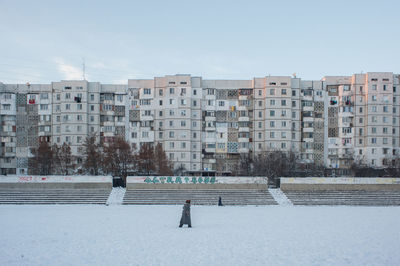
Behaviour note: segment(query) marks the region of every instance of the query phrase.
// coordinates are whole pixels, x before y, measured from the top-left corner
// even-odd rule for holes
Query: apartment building
[[[400,106],[399,75],[387,72],[372,72],[348,76],[327,76],[319,80],[302,80],[298,77],[280,76],[270,76],[244,80],[209,80],[185,74],[169,75],[152,79],[129,79],[126,84],[103,84],[81,80],[53,82],[49,84],[0,84],[0,133],[1,143],[0,150],[1,174],[25,174],[29,172],[29,160],[32,149],[37,147],[40,140],[59,145],[66,143],[70,145],[78,167],[81,163],[82,143],[89,134],[97,134],[99,142],[108,143],[116,137],[124,137],[135,151],[139,151],[141,145],[161,143],[174,167],[192,171],[215,171],[219,173],[235,172],[240,155],[252,155],[273,150],[294,151],[301,162],[319,165],[335,170],[335,174],[346,174],[354,161],[375,167],[385,167],[393,157],[399,155],[400,131],[399,110]]]

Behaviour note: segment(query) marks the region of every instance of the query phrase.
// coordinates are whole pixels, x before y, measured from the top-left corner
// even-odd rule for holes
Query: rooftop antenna
[[[82,58],[82,76],[83,80],[86,80],[85,71],[85,60],[86,59]]]

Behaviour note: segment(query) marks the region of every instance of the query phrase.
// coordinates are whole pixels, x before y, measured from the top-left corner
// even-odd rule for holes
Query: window
[[[77,108],[78,110],[82,110],[82,104],[77,104]]]
[[[383,106],[383,112],[387,113],[388,111],[388,106]]]
[[[137,132],[132,132],[131,134],[131,138],[137,138]]]
[[[170,90],[169,88],[170,94],[174,94],[174,88],[170,88]]]
[[[372,95],[372,101],[377,101],[377,96],[376,95]]]
[[[292,101],[292,107],[296,107],[296,101]]]
[[[287,94],[287,90],[286,89],[282,89],[281,92],[282,95],[286,95]]]
[[[149,132],[145,131],[143,132],[142,133],[142,138],[148,138],[149,136]]]
[[[3,104],[2,107],[3,110],[11,110],[11,104]],[[40,106],[42,107],[42,105]],[[42,110],[42,108],[40,109]]]
[[[94,122],[94,116],[90,116],[90,121],[93,122]]]
[[[286,106],[286,100],[281,100],[281,106]]]
[[[66,104],[66,110],[70,110],[70,104]]]
[[[377,143],[377,139],[375,138],[371,138],[371,142],[372,144],[376,144]]]
[[[270,127],[273,127],[271,128],[275,127],[275,121],[270,121]]]
[[[388,129],[389,128],[385,127],[383,129],[383,134],[388,134]]]
[[[172,138],[174,138],[174,131],[170,131],[169,133],[169,137]]]
[[[372,133],[375,134],[376,134],[377,130],[376,131],[376,127],[372,127]]]
[[[82,121],[82,115],[77,115],[77,121]]]
[[[143,90],[143,94],[146,95],[150,95],[151,93],[151,89],[147,88],[144,88]]]
[[[294,90],[292,90],[292,96],[296,96],[296,91]]]
[[[377,90],[377,85],[372,85],[372,90],[376,90],[375,91]]]
[[[181,127],[186,127],[186,121],[181,121]]]
[[[281,138],[286,138],[286,132],[281,132]]]
[[[386,91],[387,89],[387,85],[383,85],[383,91]]]
[[[91,94],[90,96],[90,100],[93,101],[94,101],[94,94]]]
[[[262,96],[262,90],[258,90],[258,95],[261,96]]]
[[[163,96],[163,89],[159,89],[159,96]]]
[[[275,111],[274,110],[270,110],[270,116],[273,117],[275,116]]]
[[[94,105],[91,105],[90,109],[91,107],[91,111],[94,111]]]
[[[275,105],[275,100],[273,99],[270,100],[270,105],[273,106]]]
[[[258,128],[262,128],[262,122],[258,122]]]
[[[270,132],[270,138],[274,138],[275,136],[275,132]]]
[[[275,95],[275,89],[270,89],[270,95]]]

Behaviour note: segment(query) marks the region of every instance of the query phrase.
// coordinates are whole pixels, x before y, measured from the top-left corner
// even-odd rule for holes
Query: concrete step
[[[288,198],[292,201],[294,205],[342,205],[365,206],[383,206],[400,205],[400,191],[391,190],[375,191],[351,190],[342,191],[334,190],[327,191],[286,191],[285,193]]]
[[[193,205],[217,205],[220,196],[224,205],[276,205],[276,202],[267,190],[231,189],[222,190],[208,189],[161,189],[157,190],[151,189],[141,189],[139,190],[127,190],[124,197],[123,204],[149,204],[172,205],[179,205],[184,204],[185,200],[190,199]]]
[[[92,189],[0,189],[0,204],[105,204],[112,189],[108,190],[100,189],[102,190]]]

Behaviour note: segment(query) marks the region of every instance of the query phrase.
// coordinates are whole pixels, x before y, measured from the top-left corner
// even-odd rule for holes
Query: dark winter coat
[[[180,224],[186,224],[191,225],[190,207],[190,203],[185,203],[183,207],[182,216],[180,222]]]

